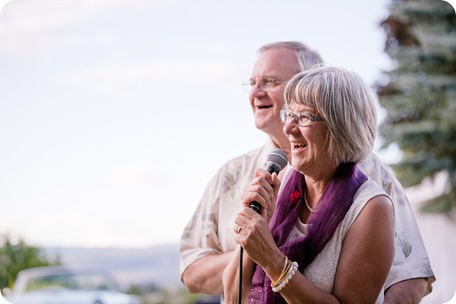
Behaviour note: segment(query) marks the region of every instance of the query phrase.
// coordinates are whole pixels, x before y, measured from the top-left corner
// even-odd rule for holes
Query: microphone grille
[[[287,156],[286,155],[283,150],[279,149],[276,149],[267,154],[266,160],[267,158],[267,163],[272,163],[279,168],[279,171],[286,167],[288,162]]]

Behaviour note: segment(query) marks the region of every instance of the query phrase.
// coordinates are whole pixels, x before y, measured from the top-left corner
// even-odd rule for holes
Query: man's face
[[[271,136],[282,133],[283,124],[280,119],[280,111],[283,107],[284,103],[283,94],[285,83],[279,84],[273,89],[265,91],[260,88],[258,83],[271,80],[282,81],[287,81],[298,72],[298,64],[295,52],[287,49],[271,49],[260,54],[254,66],[250,80],[254,83],[257,83],[252,89],[249,95],[250,102],[254,115],[256,127]]]

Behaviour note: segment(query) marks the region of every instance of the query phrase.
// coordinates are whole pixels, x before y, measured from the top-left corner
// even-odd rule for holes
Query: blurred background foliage
[[[55,261],[50,261],[40,253],[40,249],[36,247],[28,245],[21,239],[17,243],[13,243],[8,236],[3,236],[0,240],[0,286],[5,287],[12,288],[14,284],[17,275],[20,271],[28,268],[60,264],[58,257]]]
[[[0,236],[0,290],[5,296],[9,294],[14,286],[15,281],[18,274],[21,270],[37,267],[55,265],[61,265],[60,256],[50,259],[45,256],[39,247],[31,246],[21,239],[14,241],[7,235]],[[191,294],[184,288],[169,289],[151,284],[142,286],[130,285],[127,290],[121,290],[131,294],[138,295],[142,300],[142,304],[159,304],[182,303],[192,304],[203,303],[211,303],[213,297],[209,297],[199,294]]]
[[[454,8],[447,2],[440,0],[396,0],[391,3],[390,14],[381,24],[386,34],[385,52],[392,59],[393,69],[383,72],[383,77],[376,85],[380,103],[387,111],[387,116],[380,127],[380,133],[384,141],[383,148],[387,148],[392,144],[397,144],[402,153],[400,161],[391,165],[404,187],[414,186],[420,183],[426,178],[434,178],[440,171],[448,174],[447,192],[426,202],[422,209],[427,212],[448,213],[455,210],[456,202],[456,45],[456,17]]]

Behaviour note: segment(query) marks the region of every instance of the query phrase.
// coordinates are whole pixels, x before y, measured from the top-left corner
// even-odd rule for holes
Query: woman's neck
[[[306,198],[310,208],[313,209],[318,209],[318,204],[323,193],[331,181],[336,171],[337,167],[326,164],[323,166],[318,166],[310,170],[304,174],[304,178],[306,187],[305,192]]]

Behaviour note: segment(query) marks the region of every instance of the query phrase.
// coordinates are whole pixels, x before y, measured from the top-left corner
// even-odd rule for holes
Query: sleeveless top
[[[383,195],[387,196],[386,194],[376,183],[369,179],[360,186],[354,197],[353,203],[340,224],[337,228],[333,236],[323,249],[309,265],[304,269],[304,275],[314,284],[319,288],[330,293],[332,292],[337,268],[343,241],[346,234],[357,217],[369,200],[376,196]],[[306,225],[298,222],[289,237],[297,237],[303,229]],[[384,293],[384,286],[383,288],[375,303],[383,303]]]

